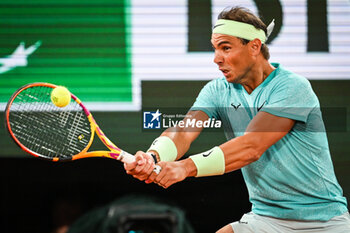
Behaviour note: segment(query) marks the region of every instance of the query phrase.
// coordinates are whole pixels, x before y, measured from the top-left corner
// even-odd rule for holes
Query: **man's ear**
[[[249,42],[251,53],[253,56],[257,56],[260,52],[262,44],[260,40],[259,39],[255,39]]]

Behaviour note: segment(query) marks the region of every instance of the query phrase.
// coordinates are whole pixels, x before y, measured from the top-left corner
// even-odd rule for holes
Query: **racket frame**
[[[23,145],[17,138],[14,134],[10,125],[9,117],[10,115],[10,109],[14,100],[15,100],[19,93],[29,88],[36,86],[43,86],[51,88],[55,88],[58,86],[53,84],[47,83],[30,83],[19,88],[11,97],[6,107],[5,112],[5,125],[11,137],[20,148],[26,152],[36,157],[56,162],[61,161],[67,161],[74,160],[91,157],[105,157],[123,161],[124,162],[131,162],[135,161],[134,156],[118,148],[115,144],[110,141],[100,128],[93,117],[89,110],[82,104],[81,100],[71,93],[71,97],[75,102],[81,106],[88,119],[90,123],[91,132],[91,136],[89,141],[86,147],[79,153],[68,158],[59,158],[57,157],[51,158],[42,155],[36,152],[31,150]],[[87,152],[93,142],[95,133],[96,133],[102,142],[110,151],[95,151]]]

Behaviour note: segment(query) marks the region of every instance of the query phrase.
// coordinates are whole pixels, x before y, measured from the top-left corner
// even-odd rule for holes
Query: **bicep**
[[[280,117],[264,112],[259,112],[252,120],[247,127],[244,135],[235,138],[219,146],[224,153],[225,157],[225,172],[229,172],[243,167],[259,159],[264,152],[271,146],[287,134],[292,128],[294,124],[294,120],[289,119]]]
[[[252,138],[253,142],[262,152],[262,153],[275,143],[286,135],[292,128],[294,126],[295,120],[283,117],[276,116],[272,114],[265,112],[259,112],[252,120],[247,127],[245,132],[245,136]]]

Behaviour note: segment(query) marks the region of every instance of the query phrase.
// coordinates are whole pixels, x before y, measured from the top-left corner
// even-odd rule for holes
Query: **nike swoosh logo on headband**
[[[217,28],[216,27],[224,25],[225,24],[218,24],[214,26],[213,29]]]

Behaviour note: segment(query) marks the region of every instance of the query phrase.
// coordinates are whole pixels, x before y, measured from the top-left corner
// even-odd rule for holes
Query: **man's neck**
[[[267,60],[264,60],[263,62],[258,65],[251,67],[253,68],[249,71],[250,75],[243,81],[242,81],[241,85],[244,87],[248,94],[251,94],[255,88],[257,88],[272,72],[276,68],[271,65]]]

